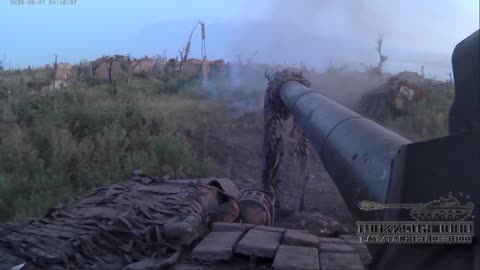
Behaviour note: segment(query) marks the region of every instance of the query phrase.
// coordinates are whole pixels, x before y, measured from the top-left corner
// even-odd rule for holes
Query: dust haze
[[[387,45],[392,23],[387,13],[380,9],[371,1],[324,0],[320,1],[311,0],[295,1],[271,1],[271,5],[266,7],[266,15],[259,21],[246,25],[239,34],[239,38],[231,49],[246,57],[254,52],[258,52],[253,61],[281,66],[289,66],[303,69],[315,88],[348,107],[353,107],[363,92],[378,84],[379,80],[368,78],[365,69],[369,66],[377,65],[378,55],[375,50],[376,40],[380,34],[384,34]],[[341,71],[333,73],[324,73],[327,69]],[[259,85],[266,85],[263,78],[263,82],[257,81]],[[254,7],[248,6],[246,10]]]
[[[412,1],[344,0],[303,0],[297,1],[279,0],[270,2],[264,7],[265,12],[258,20],[245,24],[231,48],[232,52],[239,53],[244,59],[256,52],[254,62],[301,68],[308,71],[306,75],[311,81],[314,87],[335,100],[350,108],[356,103],[363,93],[379,84],[384,78],[402,71],[408,71],[420,73],[423,65],[427,74],[440,74],[441,79],[448,79],[447,73],[451,71],[450,56],[455,44],[445,38],[444,32],[458,36],[458,41],[468,34],[468,30],[454,30],[454,21],[459,17],[452,12],[458,7],[448,1],[442,2],[442,8],[451,6],[452,14],[443,14],[440,7]],[[383,78],[371,78],[365,70],[378,65],[379,56],[376,50],[376,42],[380,35],[385,36],[382,51],[389,58],[385,64]],[[243,8],[245,13],[258,7],[250,5]],[[328,70],[338,72],[324,73]],[[259,86],[266,83],[258,81]]]
[[[262,16],[244,25],[232,47],[233,52],[247,55],[254,50],[258,50],[257,61],[278,64],[300,65],[300,61],[310,67],[324,69],[331,64],[359,67],[359,63],[370,64],[376,63],[375,40],[379,34],[385,34],[385,53],[391,56],[391,66],[387,66],[386,70],[398,72],[405,69],[419,71],[422,64],[426,66],[427,71],[438,74],[438,69],[443,69],[446,73],[450,68],[450,56],[454,46],[461,40],[476,30],[477,21],[474,25],[470,22],[460,24],[461,8],[462,4],[449,1],[443,1],[437,5],[415,1],[343,0],[305,0],[295,1],[279,0],[268,2],[269,5],[264,6]],[[258,7],[249,5],[243,8],[243,13],[251,12]],[[450,9],[451,13],[445,14],[445,9]]]

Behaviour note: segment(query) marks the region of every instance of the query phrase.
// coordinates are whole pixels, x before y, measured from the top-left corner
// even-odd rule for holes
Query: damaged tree
[[[58,68],[58,56],[56,53],[54,56],[55,58],[52,73],[51,75],[52,89],[55,89],[56,87],[56,80]]]
[[[0,71],[3,71],[4,69],[4,62],[6,57],[4,53],[2,60],[1,58],[0,63]]]
[[[379,56],[379,61],[376,66],[372,66],[370,65],[366,68],[366,72],[370,75],[375,79],[381,78],[383,73],[383,68],[385,63],[388,59],[388,56],[384,55],[382,51],[383,47],[384,35],[380,34],[377,39],[376,42],[377,46],[375,47],[376,51]]]
[[[201,36],[202,42],[201,46],[202,60],[202,68],[205,78],[207,70],[206,63],[206,45],[205,40],[206,36],[205,23],[201,21],[197,22],[199,23],[196,23],[190,33],[190,35],[187,42],[185,47],[181,50],[178,51],[180,56],[180,60],[179,71],[180,75],[182,73],[183,65],[188,59],[189,53],[190,53],[191,43],[191,39],[193,35],[194,32],[199,25],[201,26]]]
[[[109,85],[112,85],[113,84],[112,73],[113,65],[114,61],[114,57],[110,57],[108,63],[108,77]]]
[[[381,74],[383,73],[383,69],[384,63],[388,60],[388,56],[384,55],[382,52],[383,41],[384,35],[382,34],[380,34],[377,40],[377,45],[376,50],[379,56],[379,61],[376,68],[378,73]]]
[[[131,60],[129,56],[128,59],[129,64],[127,70],[127,83],[128,87],[131,87],[133,80],[133,75],[134,71],[141,62],[139,61]]]

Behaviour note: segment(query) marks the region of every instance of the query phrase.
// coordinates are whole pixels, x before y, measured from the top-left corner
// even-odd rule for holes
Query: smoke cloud
[[[359,67],[361,63],[375,65],[379,59],[375,51],[375,42],[379,34],[384,34],[384,53],[390,57],[385,68],[389,71],[396,72],[406,69],[418,71],[423,64],[426,71],[443,77],[451,69],[450,60],[451,52],[456,44],[478,28],[478,21],[465,20],[465,15],[471,15],[468,7],[458,1],[424,1],[402,0],[385,1],[379,0],[277,0],[268,2],[260,19],[245,24],[231,50],[246,56],[255,50],[259,51],[256,61],[280,64],[298,65],[302,62],[308,66],[323,69],[332,64]],[[257,7],[250,5],[245,8],[245,13]]]

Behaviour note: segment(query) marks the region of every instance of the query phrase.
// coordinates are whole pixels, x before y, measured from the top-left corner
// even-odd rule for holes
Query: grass
[[[5,221],[41,215],[52,206],[88,189],[99,186],[107,185],[123,179],[135,169],[141,169],[150,174],[162,177],[202,177],[223,174],[222,170],[206,151],[210,146],[206,137],[217,128],[217,124],[226,121],[224,105],[191,93],[199,90],[185,89],[194,86],[184,83],[179,86],[176,94],[159,80],[139,80],[129,87],[125,84],[119,84],[116,97],[111,94],[111,87],[107,85],[83,86],[67,89],[63,89],[47,95],[32,95],[30,91],[19,89],[12,94],[0,100],[0,200],[0,221]],[[205,145],[192,145],[187,137],[199,142],[203,141]]]
[[[448,135],[448,115],[451,104],[453,101],[453,96],[454,90],[452,86],[441,89],[436,89],[428,93],[425,98],[421,100],[415,105],[413,113],[403,118],[398,118],[394,120],[389,120],[385,125],[400,133],[410,134],[421,139],[432,139]]]
[[[221,176],[229,169],[220,167],[224,154],[215,149],[218,143],[210,138],[231,121],[232,110],[221,101],[230,100],[258,100],[259,91],[247,91],[241,87],[229,92],[230,96],[226,95],[221,82],[215,82],[216,93],[203,89],[195,78],[179,78],[175,76],[160,74],[135,79],[132,85],[127,85],[126,81],[118,81],[115,96],[111,86],[102,81],[87,81],[73,87],[51,91],[39,91],[32,78],[42,82],[48,82],[48,72],[39,70],[32,76],[26,71],[16,71],[0,72],[0,163],[0,222],[44,215],[49,208],[93,187],[108,185],[124,179],[134,170],[141,169],[149,174],[166,178]],[[426,139],[447,135],[448,110],[453,96],[451,87],[432,92],[416,106],[415,113],[407,117],[388,121],[387,126],[402,133],[414,134]],[[262,125],[260,120],[247,126]],[[2,89],[8,89],[12,93],[6,94]]]

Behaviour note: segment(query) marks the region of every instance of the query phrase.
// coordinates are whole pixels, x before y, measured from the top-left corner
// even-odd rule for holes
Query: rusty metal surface
[[[271,199],[265,192],[253,189],[242,190],[242,193],[239,199],[240,210],[240,214],[243,222],[256,225],[266,225],[270,226],[273,225],[275,218],[275,211],[274,207],[275,199]],[[274,198],[276,196],[270,195]]]
[[[211,186],[216,187],[223,191],[226,195],[231,197],[236,198],[238,197],[240,193],[238,189],[234,183],[230,179],[224,178],[220,178],[216,179],[213,179],[209,180],[206,184]]]

